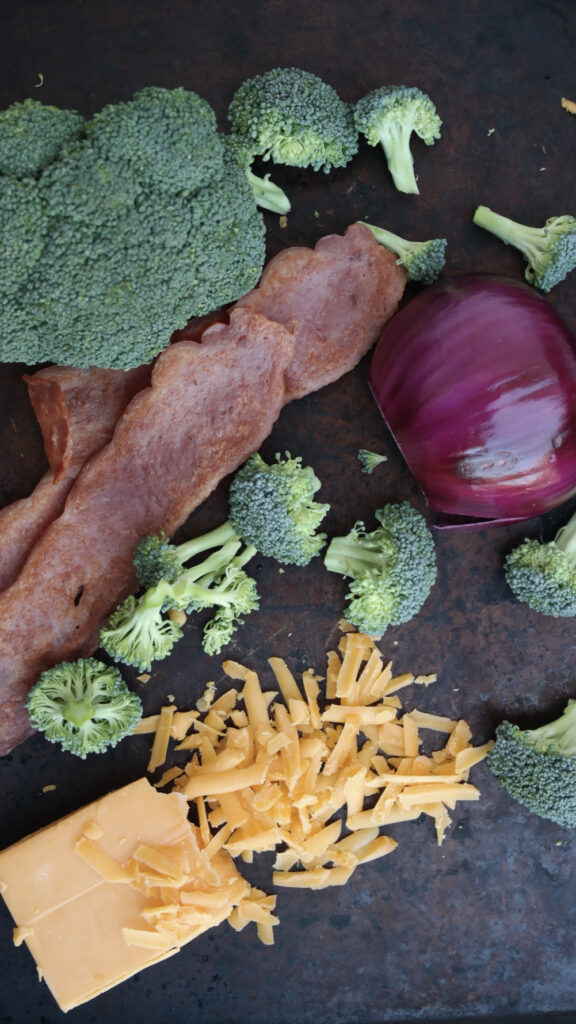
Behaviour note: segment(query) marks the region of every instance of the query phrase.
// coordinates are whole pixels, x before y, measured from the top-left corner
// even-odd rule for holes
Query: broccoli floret
[[[252,168],[253,156],[240,136],[232,135],[227,137],[225,141],[231,156],[236,159],[243,170],[257,205],[262,208],[280,215],[287,215],[291,209],[291,203],[284,191],[270,179],[270,173],[261,177],[256,175]]]
[[[161,597],[160,611],[172,608],[194,613],[211,607],[217,609],[216,616],[205,625],[203,633],[203,648],[208,653],[217,653],[242,623],[245,615],[259,607],[259,597],[255,581],[242,568],[256,554],[256,549],[249,545],[243,547],[242,541],[236,534],[230,522],[226,521],[221,526],[177,546],[162,533],[144,538],[137,546],[134,556],[134,564],[140,584],[148,588],[144,597],[150,602],[155,594]],[[210,551],[205,557],[200,559],[196,557]]]
[[[35,177],[62,154],[65,149],[83,136],[85,131],[85,119],[76,111],[60,109],[31,99],[16,103],[0,113],[0,174],[18,179]]]
[[[570,215],[566,215],[549,218],[543,227],[534,227],[521,224],[496,213],[484,206],[478,206],[473,219],[474,224],[488,231],[506,243],[513,246],[522,253],[526,261],[525,278],[531,285],[547,293],[576,267],[576,218]]]
[[[114,746],[134,730],[142,715],[142,705],[139,697],[128,689],[118,669],[93,658],[70,662],[63,662],[43,672],[29,693],[26,704],[32,726],[42,732],[49,741],[59,744],[64,750],[83,758],[90,753],[101,753]]]
[[[244,82],[234,94],[228,113],[233,132],[241,138],[252,158],[259,156],[266,160],[270,159],[279,164],[329,171],[334,167],[344,167],[358,151],[358,141],[351,107],[342,100],[333,88],[313,73],[294,67],[272,69]]]
[[[555,617],[570,617],[576,615],[576,512],[567,523],[557,533],[553,540],[544,542],[534,539],[526,539],[514,548],[506,557],[504,564],[505,579],[516,598],[538,612]]]
[[[314,497],[322,484],[311,467],[303,467],[301,457],[292,457],[288,451],[283,458],[278,452],[273,463],[267,464],[258,453],[251,456],[232,479],[229,496],[229,516],[235,531],[246,543],[254,545],[261,554],[272,557],[280,563],[304,566],[319,553],[326,541],[326,534],[316,532],[331,506],[314,501]]]
[[[205,595],[200,595],[196,588],[191,588],[194,594],[192,602],[193,610],[201,610],[204,600],[207,607],[216,606],[216,614],[203,626],[202,647],[208,655],[219,654],[224,645],[228,643],[236,631],[243,623],[246,615],[259,608],[259,598],[256,581],[245,572],[240,566],[233,564],[219,577],[217,583],[210,586]]]
[[[168,343],[173,332],[185,326],[189,319],[236,300],[257,284],[265,261],[265,226],[244,170],[228,150],[210,107],[194,93],[181,89],[146,88],[130,100],[103,108],[86,126],[82,137],[72,142],[37,176],[34,200],[40,203],[36,232],[26,236],[30,193],[22,193],[23,213],[14,212],[15,191],[0,190],[0,223],[9,218],[10,228],[4,263],[20,241],[23,252],[28,245],[35,257],[0,281],[0,360],[33,363],[48,361],[81,367],[93,365],[124,369],[150,362]]]
[[[405,268],[410,279],[427,284],[431,284],[437,279],[444,267],[447,239],[434,239],[422,242],[408,241],[388,231],[365,222],[360,222],[370,229],[377,241],[398,256],[397,263]]]
[[[260,606],[256,583],[243,569],[243,565],[255,554],[255,548],[248,546],[237,554],[242,542],[237,538],[226,542],[205,559],[187,569],[182,567],[183,545],[179,548],[159,536],[144,539],[137,548],[135,561],[144,577],[152,581],[159,573],[164,573],[157,583],[150,585],[141,596],[129,596],[112,614],[100,633],[100,644],[113,659],[149,672],[153,661],[162,660],[170,654],[176,641],[182,637],[182,629],[172,618],[163,616],[166,610],[175,609],[195,612],[210,608],[217,608],[216,619],[205,626],[203,647],[209,653],[217,653],[241,624],[245,615]],[[229,527],[225,524],[219,531],[213,531],[209,536],[225,532]],[[194,553],[199,551],[204,538],[200,538]]]
[[[163,580],[159,584],[146,590],[139,598],[131,594],[113,611],[107,622],[100,630],[100,645],[114,660],[137,668],[143,671],[150,671],[153,662],[166,658],[182,635],[182,631],[177,623],[162,614],[165,600],[170,591],[170,584]]]
[[[387,461],[387,456],[367,449],[359,449],[357,455],[359,461],[361,466],[361,471],[366,474],[370,474],[380,465]]]
[[[512,797],[534,813],[568,828],[576,828],[576,700],[570,699],[560,717],[550,723],[534,729],[522,729],[506,720],[498,725],[494,745],[487,755],[487,765],[499,783]]]
[[[227,521],[215,529],[177,545],[170,541],[163,532],[143,538],[136,547],[133,559],[134,565],[140,585],[145,588],[153,587],[163,579],[174,584],[182,574],[184,565],[197,555],[212,549],[216,549],[208,559],[195,565],[196,580],[225,568],[236,555],[241,546],[241,541],[235,533],[231,523]]]
[[[430,592],[437,575],[434,543],[424,517],[408,502],[388,504],[374,512],[380,526],[368,533],[363,522],[357,522],[346,536],[332,538],[324,556],[324,564],[328,570],[352,579],[346,597],[348,604],[344,611],[345,618],[360,631],[370,635],[381,637],[389,625],[397,625],[411,620],[419,611]]]
[[[354,108],[354,119],[357,130],[363,135],[371,146],[382,145],[395,186],[401,192],[419,195],[410,144],[413,132],[427,145],[432,145],[440,136],[441,121],[432,100],[418,88],[392,85],[380,87],[368,93],[357,102]]]

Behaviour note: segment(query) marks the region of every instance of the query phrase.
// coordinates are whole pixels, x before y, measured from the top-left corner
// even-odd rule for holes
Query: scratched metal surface
[[[287,245],[311,243],[361,217],[413,238],[448,237],[448,270],[492,271],[522,277],[522,257],[471,225],[474,207],[482,202],[525,222],[540,223],[555,213],[573,212],[576,120],[560,108],[561,96],[576,98],[576,4],[571,0],[470,0],[463,2],[284,0],[140,3],[5,1],[0,6],[0,106],[31,96],[89,114],[147,84],[193,88],[213,104],[222,126],[232,92],[243,79],[277,64],[304,66],[328,79],[349,102],[384,81],[417,84],[433,97],[444,122],[443,137],[433,148],[415,144],[421,195],[407,198],[394,191],[379,152],[364,147],[351,165],[328,176],[278,169],[275,177],[291,194],[294,209],[284,230],[267,214],[270,255]],[[457,810],[445,844],[437,848],[429,820],[390,829],[400,844],[393,855],[359,870],[345,888],[318,892],[279,892],[277,944],[264,948],[250,929],[238,935],[224,924],[167,960],[69,1015],[80,1024],[113,1020],[210,1024],[406,1024],[435,1021],[568,1024],[576,1019],[575,835],[527,813],[508,799],[481,765],[472,777],[483,793],[480,803]],[[572,625],[539,617],[513,602],[500,574],[503,555],[524,530],[512,527],[436,535],[440,580],[417,620],[389,632],[380,645],[399,671],[438,672],[437,686],[406,698],[432,711],[469,719],[476,743],[486,741],[503,715],[530,723],[559,710],[576,691],[576,650]],[[262,452],[290,450],[315,466],[331,509],[325,526],[329,533],[342,532],[385,500],[407,498],[424,507],[419,491],[388,435],[367,389],[367,360],[338,383],[285,408]],[[74,762],[35,736],[0,762],[0,846],[4,846],[144,773],[149,741],[129,740],[104,757]],[[345,586],[318,564],[282,573],[264,558],[258,565],[263,609],[248,621],[226,653],[264,671],[268,655],[284,655],[295,670],[324,667],[325,652],[335,642]],[[28,494],[46,467],[41,442],[22,379],[23,365],[0,367],[0,506]],[[55,1024],[63,1019],[25,949],[12,947],[10,915],[0,907],[0,1024]],[[159,664],[141,694],[150,714],[172,693],[180,706],[192,706],[210,678],[223,683],[219,660],[203,656],[192,625],[169,661]],[[183,527],[183,537],[218,523],[226,513],[225,483]],[[576,318],[575,277],[556,288],[550,299],[573,329]],[[388,464],[371,476],[361,476],[355,456],[359,446],[388,452]],[[550,536],[571,510],[569,506],[529,525],[530,532]],[[264,854],[250,870],[250,878],[267,888],[272,859]]]

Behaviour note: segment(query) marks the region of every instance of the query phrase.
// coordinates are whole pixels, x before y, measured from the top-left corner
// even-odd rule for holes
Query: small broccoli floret
[[[274,213],[285,215],[289,213],[291,209],[290,201],[282,189],[270,180],[270,173],[261,177],[255,174],[252,168],[253,155],[239,135],[233,135],[226,138],[226,143],[230,154],[236,159],[246,175],[247,182],[252,190],[256,204],[260,207]]]
[[[28,696],[26,704],[32,726],[43,732],[49,741],[59,744],[64,750],[83,758],[90,753],[101,753],[114,746],[134,729],[142,715],[142,705],[139,697],[128,689],[118,670],[92,657],[72,662],[63,662],[43,672]]]
[[[275,68],[244,82],[233,96],[228,113],[233,132],[242,139],[252,158],[259,156],[265,160],[272,159],[275,163],[298,167],[306,167],[327,172],[333,168],[345,166],[357,152],[358,144],[351,108],[341,100],[335,90],[316,75],[295,67]]]
[[[416,242],[408,241],[388,231],[365,222],[360,222],[370,229],[377,241],[398,256],[397,263],[405,268],[410,279],[427,284],[431,284],[437,279],[444,267],[447,239],[434,239],[422,242]]]
[[[411,136],[413,132],[427,145],[432,145],[440,136],[441,121],[432,100],[418,88],[392,85],[381,87],[371,91],[357,102],[354,109],[354,119],[357,130],[363,135],[371,146],[381,145],[386,156],[388,166],[396,188],[403,193],[419,194],[414,169],[413,159],[410,147]]]
[[[381,637],[389,625],[397,625],[411,620],[421,608],[429,594],[437,575],[434,543],[424,517],[408,502],[386,505],[375,512],[379,527],[372,532],[367,532],[362,522],[357,522],[346,536],[333,538],[329,544],[324,557],[324,564],[329,571],[351,578],[344,615],[349,622],[362,632]]]
[[[543,227],[534,227],[521,224],[496,213],[484,206],[479,206],[474,215],[473,222],[520,251],[527,262],[525,277],[530,284],[542,291],[547,292],[564,279],[576,266],[576,218],[570,215],[559,216],[548,219]]]
[[[246,615],[259,608],[259,597],[255,580],[246,573],[238,565],[229,566],[216,584],[211,586],[206,595],[206,606],[217,606],[216,614],[204,625],[203,632],[202,647],[206,653],[211,655],[220,653],[223,646],[228,643],[236,631],[243,623]],[[198,610],[202,607],[200,599],[196,596],[193,601],[194,607]]]
[[[284,564],[306,565],[319,553],[326,541],[326,535],[317,531],[330,506],[315,501],[314,497],[322,484],[311,468],[302,466],[302,459],[286,453],[284,457],[277,453],[274,462],[268,465],[257,452],[238,471],[232,481],[229,497],[230,519],[235,530],[246,543],[254,545],[261,554],[271,557]]]
[[[114,660],[137,668],[143,671],[150,671],[153,662],[166,658],[171,652],[175,643],[183,636],[180,627],[171,619],[162,615],[165,600],[170,591],[170,584],[163,580],[157,586],[149,588],[139,599],[132,594],[116,608],[100,631],[100,645]]]
[[[523,730],[508,721],[504,721],[497,726],[494,747],[487,753],[487,765],[499,783],[512,797],[534,813],[568,828],[576,828],[576,700],[570,699],[561,716],[550,723],[531,730]]]
[[[365,449],[359,449],[357,455],[359,461],[361,466],[361,471],[366,474],[370,474],[380,465],[387,461],[387,456],[379,453]]]
[[[16,102],[0,113],[0,174],[19,179],[37,177],[44,169],[61,155],[65,149],[83,136],[85,129],[85,119],[76,111],[60,109],[32,99],[27,99],[22,102]]]
[[[526,539],[508,554],[504,563],[504,572],[506,580],[515,597],[538,612],[555,617],[570,617],[576,615],[576,512],[560,530],[552,541],[544,542],[534,539]]]
[[[255,546],[245,545],[236,534],[230,522],[226,521],[220,526],[198,537],[193,538],[177,546],[162,533],[144,538],[137,546],[133,559],[139,581],[147,590],[143,597],[148,604],[160,601],[158,615],[162,623],[160,612],[173,608],[183,610],[189,613],[211,608],[217,608],[216,616],[204,628],[203,646],[207,653],[217,653],[242,623],[245,615],[259,607],[259,597],[255,581],[242,568],[256,553]],[[116,642],[112,649],[107,637],[108,651],[115,657]],[[136,609],[139,602],[132,598]],[[209,551],[205,558],[197,559]]]

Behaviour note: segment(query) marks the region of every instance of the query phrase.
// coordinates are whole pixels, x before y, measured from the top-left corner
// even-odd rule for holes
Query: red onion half
[[[576,344],[564,321],[546,300],[523,283],[492,275],[468,274],[443,280],[421,292],[389,322],[375,348],[369,372],[370,387],[387,424],[432,510],[440,514],[438,525],[523,520],[552,510],[576,493]]]

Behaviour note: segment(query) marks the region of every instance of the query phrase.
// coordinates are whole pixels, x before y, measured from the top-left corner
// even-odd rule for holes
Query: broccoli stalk
[[[534,539],[526,539],[514,548],[507,556],[504,563],[504,572],[507,583],[517,599],[538,612],[555,617],[570,617],[576,615],[576,511],[569,520],[557,533],[553,540],[544,542]]]
[[[501,722],[497,727],[494,745],[487,755],[487,765],[499,783],[511,796],[532,812],[568,828],[576,828],[576,700],[570,699],[559,718],[538,728],[523,730],[508,721]]]
[[[260,177],[254,172],[252,164],[257,154],[240,135],[233,134],[225,137],[225,144],[230,157],[239,164],[244,173],[256,203],[259,207],[280,215],[287,215],[291,209],[290,200],[283,190],[270,179],[270,173]]]
[[[398,256],[397,263],[405,268],[409,278],[427,284],[431,284],[437,279],[445,265],[446,239],[434,239],[422,242],[416,242],[408,241],[384,229],[365,222],[359,222],[368,227],[378,242]]]
[[[371,146],[381,145],[387,160],[387,164],[397,190],[409,194],[419,194],[414,168],[414,162],[410,147],[411,137],[414,132],[426,145],[432,145],[440,136],[441,121],[432,100],[418,88],[403,86],[383,86],[368,93],[357,102],[354,109],[354,121],[357,129]]]
[[[84,758],[90,753],[100,753],[114,746],[135,728],[142,715],[142,705],[139,697],[128,689],[118,669],[92,658],[63,663],[43,672],[29,693],[26,704],[32,726],[45,734],[49,741],[59,744],[62,749]]]
[[[237,553],[242,544],[230,522],[226,521],[215,529],[177,545],[170,541],[163,532],[149,536],[140,541],[135,550],[133,561],[140,586],[147,588],[154,586],[162,579],[174,584],[182,573],[184,564],[197,555],[216,548],[209,561],[197,563],[197,579],[225,567]]]
[[[346,536],[332,538],[324,556],[325,567],[330,571],[352,579],[347,595],[348,604],[344,611],[345,618],[362,632],[381,637],[388,627],[406,622],[415,616],[428,596],[436,578],[435,546],[424,518],[409,502],[387,505],[375,512],[375,517],[380,525],[372,532],[367,532],[363,522],[357,522]]]
[[[543,227],[534,227],[521,224],[494,212],[485,206],[478,206],[473,219],[474,224],[488,231],[506,243],[513,246],[521,252],[527,262],[525,273],[526,280],[540,290],[546,292],[565,279],[568,273],[576,267],[576,219],[571,214],[549,218]]]

